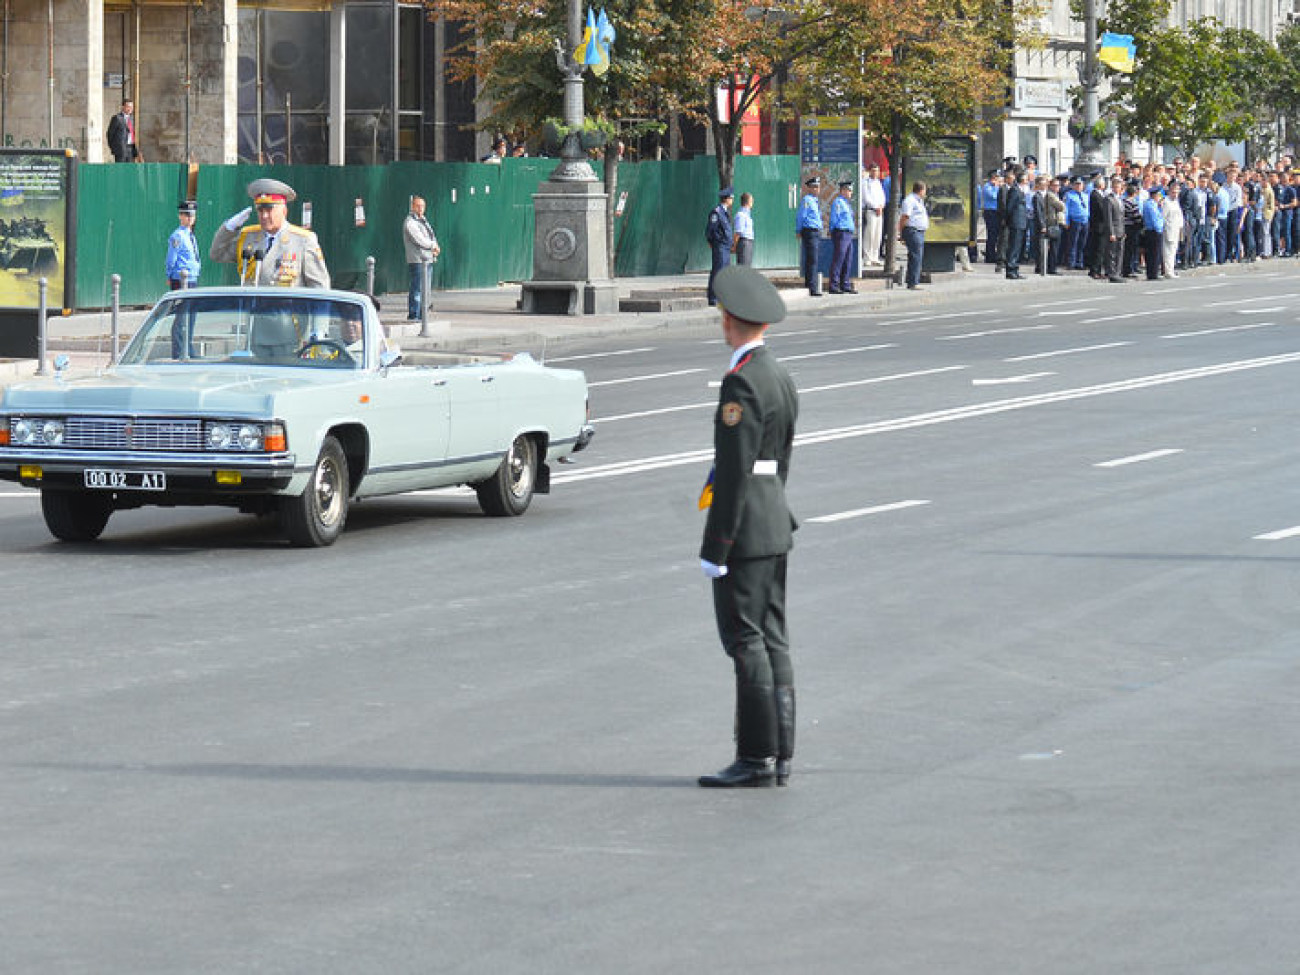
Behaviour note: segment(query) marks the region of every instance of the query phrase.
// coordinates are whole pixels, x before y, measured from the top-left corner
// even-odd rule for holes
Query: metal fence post
[[[372,297],[374,296],[375,276],[375,270],[376,260],[374,256],[367,256],[366,260],[367,276],[367,294]]]
[[[421,278],[422,282],[420,319],[421,323],[420,337],[432,337],[432,332],[430,327],[429,316],[431,276],[431,263],[424,259],[421,263]]]
[[[111,278],[111,351],[110,364],[115,365],[118,359],[120,340],[119,324],[121,275],[114,273]]]
[[[43,376],[48,374],[47,357],[47,301],[48,281],[47,277],[40,277],[39,282],[38,328],[38,366],[36,374]]]

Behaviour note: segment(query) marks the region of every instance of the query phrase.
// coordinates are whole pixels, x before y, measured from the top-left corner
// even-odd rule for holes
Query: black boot
[[[775,777],[777,786],[787,786],[791,772],[791,765],[794,749],[796,712],[795,691],[792,686],[777,686],[774,691],[777,717],[778,743]]]
[[[709,788],[770,787],[776,783],[773,758],[753,759],[738,757],[731,765],[714,774],[701,776],[698,780],[699,786]]]

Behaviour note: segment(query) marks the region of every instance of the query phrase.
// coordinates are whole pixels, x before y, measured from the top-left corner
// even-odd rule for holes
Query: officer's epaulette
[[[304,237],[310,237],[312,233],[311,231],[296,225],[291,224],[286,222],[283,226],[283,229],[289,233],[298,235]]]

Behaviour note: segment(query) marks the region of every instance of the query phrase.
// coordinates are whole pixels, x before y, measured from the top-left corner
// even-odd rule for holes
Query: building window
[[[329,12],[302,12],[240,8],[239,13],[239,54],[238,65],[239,157],[242,162],[265,163],[323,164],[328,162],[329,63],[320,53],[329,50],[330,29]]]

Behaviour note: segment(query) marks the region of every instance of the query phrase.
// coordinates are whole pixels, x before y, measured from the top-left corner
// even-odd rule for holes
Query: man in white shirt
[[[862,242],[860,260],[862,267],[881,264],[880,255],[883,224],[883,213],[886,201],[879,165],[872,163],[862,181],[861,197],[863,206],[862,221]]]
[[[917,180],[913,185],[911,193],[903,200],[900,210],[900,234],[908,253],[906,276],[906,282],[908,290],[916,290],[919,286],[924,247],[924,236],[929,224],[928,212],[925,206],[926,184]]]

